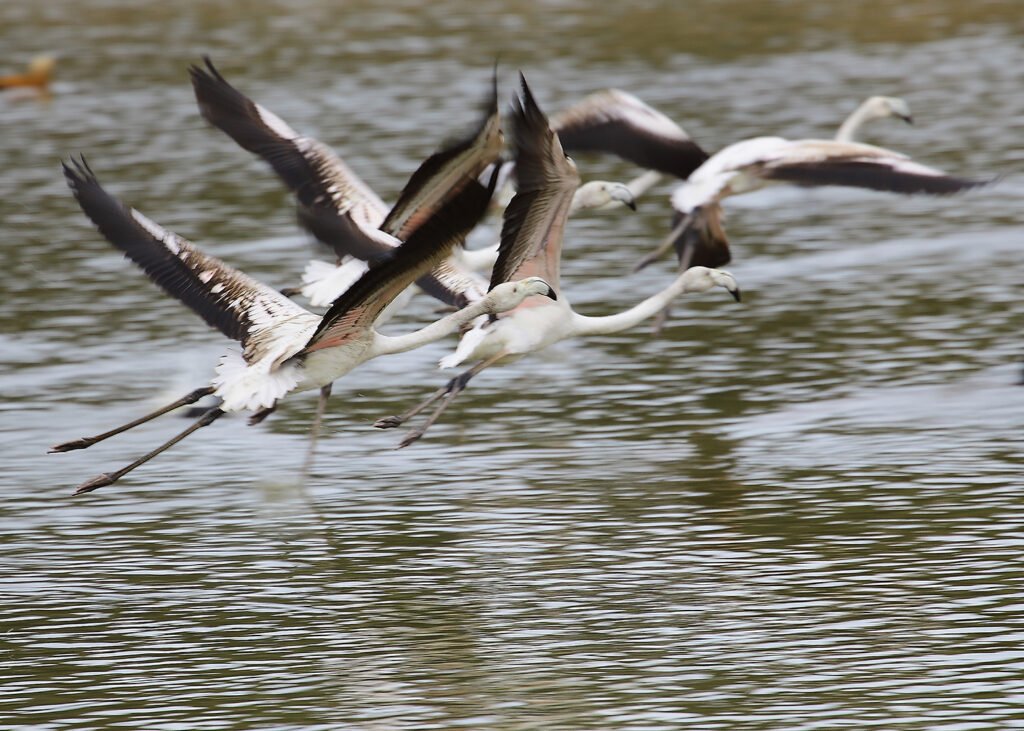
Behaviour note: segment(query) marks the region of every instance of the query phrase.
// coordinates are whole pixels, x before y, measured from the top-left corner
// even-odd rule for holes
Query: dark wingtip
[[[537,108],[536,101],[521,69],[519,72],[519,78],[521,90],[523,96],[524,108]]]
[[[212,61],[211,57],[207,54],[202,54],[201,58],[206,68],[204,68],[196,64],[189,65],[189,74],[194,87],[198,88],[198,84],[215,82],[228,84]]]
[[[77,194],[80,185],[84,183],[98,183],[95,175],[91,169],[84,154],[80,154],[77,159],[73,156],[69,157],[68,160],[61,162],[62,169],[67,182],[70,188]]]

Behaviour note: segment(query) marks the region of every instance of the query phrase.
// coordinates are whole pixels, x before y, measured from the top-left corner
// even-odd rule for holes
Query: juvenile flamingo
[[[681,273],[668,287],[625,312],[605,317],[587,317],[574,312],[563,293],[554,301],[531,297],[502,317],[492,317],[478,324],[463,336],[454,354],[442,360],[442,367],[451,367],[474,360],[475,364],[407,413],[377,420],[377,428],[395,428],[437,401],[443,399],[420,427],[410,431],[399,444],[403,448],[421,437],[477,373],[490,366],[541,350],[560,340],[578,336],[612,333],[628,329],[654,314],[680,294],[705,291],[722,286],[739,301],[739,288],[730,273],[698,266]],[[559,141],[521,75],[522,96],[513,100],[511,127],[517,191],[504,213],[500,252],[491,279],[492,290],[519,276],[539,276],[558,289],[560,257],[566,220],[579,179],[575,164],[565,155]]]

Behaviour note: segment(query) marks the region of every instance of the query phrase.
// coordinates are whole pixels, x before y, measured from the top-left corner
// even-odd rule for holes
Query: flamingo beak
[[[612,199],[620,202],[635,212],[637,209],[635,199],[631,190],[624,185],[619,185],[611,190],[610,195]]]
[[[547,292],[543,295],[557,302],[557,295],[554,289],[548,285]]]
[[[910,125],[914,124],[912,115],[907,114],[909,115],[899,115],[902,120],[906,123]]]
[[[728,290],[736,302],[741,302],[741,292],[739,288],[738,288]]]

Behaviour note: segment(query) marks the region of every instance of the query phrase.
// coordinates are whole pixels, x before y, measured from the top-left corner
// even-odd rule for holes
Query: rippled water
[[[0,210],[5,266],[0,269],[0,408],[5,484],[0,499],[0,728],[37,729],[862,729],[1024,729],[1024,539],[1021,358],[1022,125],[1019,9],[1012,3],[918,0],[900,4],[706,2],[620,5],[437,2],[182,3],[147,9],[112,0],[0,4],[1,73],[43,50],[62,56],[49,101],[0,95]],[[231,81],[300,128],[324,139],[389,200],[421,158],[464,123],[498,56],[506,94],[522,67],[548,112],[602,86],[620,85],[665,110],[711,150],[751,135],[828,136],[861,97],[880,92],[905,96],[918,124],[876,123],[865,137],[956,173],[1004,176],[996,187],[950,199],[909,199],[845,190],[767,190],[727,205],[744,305],[712,293],[678,305],[671,329],[654,340],[646,329],[573,343],[482,375],[422,443],[394,452],[399,434],[372,430],[373,419],[401,410],[446,379],[432,367],[452,342],[368,364],[338,383],[313,478],[296,485],[314,398],[294,398],[260,428],[226,418],[112,487],[72,501],[69,488],[95,473],[122,465],[183,426],[172,417],[87,451],[45,456],[49,444],[107,428],[204,382],[225,342],[116,255],[84,219],[59,175],[58,159],[83,151],[108,187],[166,226],[277,287],[292,283],[312,249],[296,228],[287,196],[267,170],[198,118],[184,69],[208,51]],[[667,282],[668,269],[627,275],[630,264],[666,231],[666,184],[630,215],[599,214],[573,221],[564,265],[567,295],[585,313],[612,313]],[[584,177],[628,178],[634,170],[607,160],[579,160]],[[395,332],[431,317],[434,305],[421,298]]]

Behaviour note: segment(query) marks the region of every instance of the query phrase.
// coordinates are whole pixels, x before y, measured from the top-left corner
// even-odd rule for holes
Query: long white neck
[[[579,186],[575,192],[571,201],[569,209],[569,216],[573,215],[582,209],[593,207],[588,199],[589,193],[589,189],[584,186]]]
[[[489,301],[485,298],[475,302],[424,327],[411,333],[400,336],[387,336],[375,331],[375,336],[369,357],[403,352],[417,348],[440,339],[456,331],[474,319],[489,312]]]
[[[677,297],[687,292],[687,278],[685,270],[666,288],[625,311],[614,315],[599,317],[591,317],[574,313],[573,325],[574,335],[591,335],[616,333],[633,327],[656,314],[669,304]]]
[[[629,188],[635,199],[640,197],[661,180],[663,174],[655,170],[650,170],[646,172],[626,183],[626,187]]]
[[[835,136],[835,140],[839,142],[853,142],[859,130],[865,123],[874,119],[878,116],[874,108],[872,99],[869,99],[864,102],[852,113],[845,120],[840,127]]]

